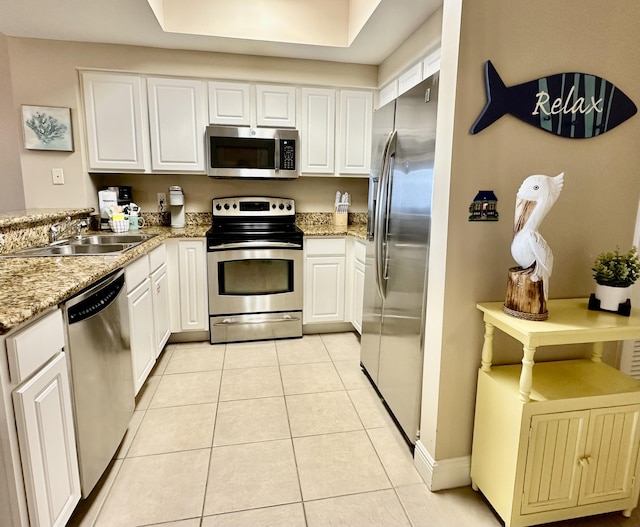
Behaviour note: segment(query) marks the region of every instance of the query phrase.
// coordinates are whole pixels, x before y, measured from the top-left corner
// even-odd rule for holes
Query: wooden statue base
[[[507,291],[504,307],[504,312],[508,315],[523,319],[537,321],[542,321],[548,319],[548,314],[544,292],[544,288],[542,279],[536,282],[531,281],[531,276],[533,273],[533,266],[526,269],[519,267],[509,268]]]
[[[631,303],[628,298],[624,303],[619,303],[617,311],[605,310],[600,307],[600,300],[592,293],[589,298],[588,307],[589,310],[601,311],[609,313],[616,313],[623,316],[630,316],[631,312]]]

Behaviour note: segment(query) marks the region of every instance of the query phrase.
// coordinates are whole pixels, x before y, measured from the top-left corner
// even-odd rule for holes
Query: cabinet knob
[[[588,466],[589,465],[591,461],[591,457],[589,456],[588,456],[581,458],[579,461],[580,466],[584,468]]]

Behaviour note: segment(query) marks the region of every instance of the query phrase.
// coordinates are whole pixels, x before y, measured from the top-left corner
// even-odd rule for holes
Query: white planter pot
[[[600,301],[600,308],[604,310],[613,311],[617,312],[619,308],[619,304],[624,303],[629,297],[630,287],[615,287],[598,284],[596,284],[595,293],[596,298]]]

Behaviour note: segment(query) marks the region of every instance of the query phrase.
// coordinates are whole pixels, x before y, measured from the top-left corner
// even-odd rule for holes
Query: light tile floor
[[[112,464],[93,494],[79,505],[68,527],[252,527],[380,527],[403,526],[426,527],[498,527],[502,525],[480,493],[464,488],[430,493],[414,467],[410,452],[370,384],[359,368],[359,338],[353,333],[306,335],[301,339],[219,345],[189,343],[168,345],[137,399],[137,405],[129,430]],[[639,527],[640,515],[637,508],[632,518],[626,519],[619,513],[556,523],[568,527]]]

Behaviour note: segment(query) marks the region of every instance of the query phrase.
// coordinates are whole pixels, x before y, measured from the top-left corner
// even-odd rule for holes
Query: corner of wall
[[[424,480],[429,490],[433,492],[440,490],[469,486],[471,484],[470,469],[471,457],[467,456],[436,461],[422,443],[419,440],[416,444],[414,454],[414,465]]]

